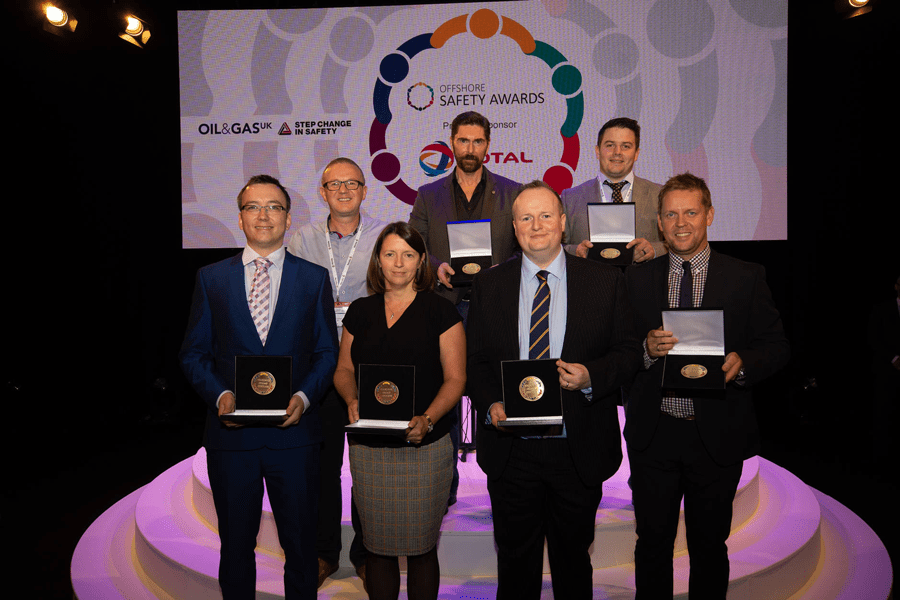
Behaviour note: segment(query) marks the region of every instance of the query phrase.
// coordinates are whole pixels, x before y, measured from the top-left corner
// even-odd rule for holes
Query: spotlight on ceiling
[[[119,35],[120,38],[140,48],[145,47],[151,36],[151,33],[147,22],[133,15],[127,15],[124,20],[124,29]]]
[[[72,17],[67,11],[53,4],[45,3],[41,7],[43,13],[46,19],[43,24],[44,30],[57,35],[62,35],[76,31],[78,21]]]

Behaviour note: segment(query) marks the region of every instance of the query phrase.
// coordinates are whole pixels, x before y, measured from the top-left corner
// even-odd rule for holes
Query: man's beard
[[[483,165],[482,161],[478,159],[478,157],[472,154],[468,154],[461,157],[457,157],[457,165],[464,173],[474,173]]]

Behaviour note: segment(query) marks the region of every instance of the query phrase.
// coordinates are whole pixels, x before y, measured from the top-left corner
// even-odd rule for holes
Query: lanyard
[[[360,223],[356,231],[354,241],[339,279],[338,278],[335,260],[332,247],[329,228],[326,225],[325,234],[325,238],[329,256],[332,275],[335,286],[335,298],[339,298],[339,294],[355,252],[358,243],[363,231],[363,226],[360,216]]]

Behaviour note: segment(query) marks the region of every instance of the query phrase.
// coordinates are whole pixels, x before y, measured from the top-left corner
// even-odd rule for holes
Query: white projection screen
[[[637,118],[643,130],[635,174],[662,183],[671,175],[688,170],[707,179],[717,212],[709,237],[714,240],[783,240],[787,238],[787,0],[546,0],[516,2],[312,9],[180,11],[178,15],[183,224],[183,248],[242,248],[245,240],[237,225],[236,195],[248,177],[262,172],[278,177],[291,193],[294,226],[328,215],[317,189],[325,163],[343,155],[362,165],[369,191],[362,212],[386,221],[407,220],[418,187],[448,174],[454,165],[449,145],[449,124],[458,113],[475,109],[493,122],[487,168],[519,182],[542,179],[560,191],[598,175],[594,148],[599,127],[612,117]]]

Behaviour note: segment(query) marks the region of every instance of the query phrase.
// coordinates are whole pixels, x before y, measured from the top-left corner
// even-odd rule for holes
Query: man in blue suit
[[[209,407],[204,437],[210,482],[216,510],[221,547],[219,582],[224,598],[254,598],[256,584],[255,546],[261,517],[264,479],[285,559],[285,598],[315,599],[317,583],[316,530],[319,448],[322,437],[317,412],[320,399],[332,380],[338,349],[330,283],[325,269],[285,252],[284,236],[291,223],[289,194],[277,179],[266,175],[253,176],[238,194],[239,224],[248,242],[241,254],[198,270],[187,333],[179,356],[187,378]],[[219,419],[235,410],[235,359],[239,355],[292,356],[292,396],[279,426],[239,426]]]

